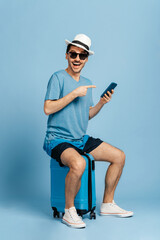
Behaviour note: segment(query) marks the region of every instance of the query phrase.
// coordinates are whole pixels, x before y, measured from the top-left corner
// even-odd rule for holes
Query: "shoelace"
[[[67,212],[69,212],[70,216],[74,222],[82,222],[82,218],[79,216],[78,215],[76,211],[76,209],[71,209]]]
[[[127,211],[123,209],[118,206],[114,201],[113,199],[113,202],[111,204],[113,207],[123,212],[125,212]]]

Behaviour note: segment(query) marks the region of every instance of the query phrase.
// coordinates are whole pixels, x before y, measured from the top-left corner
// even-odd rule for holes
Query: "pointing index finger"
[[[89,85],[85,87],[89,88],[96,88],[96,86],[94,85]]]

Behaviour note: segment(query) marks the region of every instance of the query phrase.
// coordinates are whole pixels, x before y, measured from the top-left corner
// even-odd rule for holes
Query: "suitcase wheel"
[[[92,219],[92,218],[96,219],[96,213],[95,212],[91,212],[90,215],[90,219]]]
[[[55,207],[54,209],[53,207],[53,217],[55,218],[57,218],[55,217],[60,218],[60,214]]]
[[[56,217],[59,218],[60,218],[60,215],[58,211],[56,212],[54,211],[53,215],[55,219]]]

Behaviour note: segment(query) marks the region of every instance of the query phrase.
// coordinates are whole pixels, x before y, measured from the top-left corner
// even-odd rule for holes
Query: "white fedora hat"
[[[87,36],[84,34],[78,34],[78,36],[77,34],[72,42],[71,42],[67,40],[65,40],[65,41],[68,47],[69,44],[79,47],[83,49],[89,53],[89,55],[93,55],[94,53],[94,52],[89,50],[91,45],[91,39]]]

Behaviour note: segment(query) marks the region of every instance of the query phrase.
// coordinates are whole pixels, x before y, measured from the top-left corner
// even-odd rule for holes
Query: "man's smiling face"
[[[68,61],[68,68],[74,73],[80,73],[82,69],[85,65],[85,64],[88,60],[88,56],[86,59],[82,60],[80,58],[78,54],[77,57],[73,59],[72,57],[71,59],[70,53],[74,52],[77,53],[81,54],[79,53],[87,54],[86,51],[81,48],[71,45],[69,52],[69,53],[66,53],[66,58]]]

